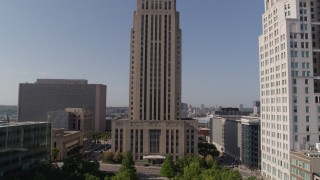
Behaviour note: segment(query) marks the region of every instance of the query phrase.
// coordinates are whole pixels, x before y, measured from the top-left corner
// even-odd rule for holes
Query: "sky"
[[[41,78],[64,79],[86,79],[92,84],[107,84],[107,106],[128,106],[129,88],[129,75],[130,31],[132,27],[133,12],[136,8],[136,0],[27,0],[2,0],[0,4],[0,105],[17,105],[19,84],[27,82],[32,83]],[[219,105],[226,106],[237,106],[242,103],[246,107],[252,107],[252,101],[259,99],[259,74],[258,37],[262,31],[261,18],[263,11],[263,0],[228,1],[208,0],[177,0],[177,9],[180,13],[180,26],[182,30],[182,102],[197,106],[203,104],[208,107]]]

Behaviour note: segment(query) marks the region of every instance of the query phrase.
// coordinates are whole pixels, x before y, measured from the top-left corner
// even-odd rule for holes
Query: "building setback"
[[[192,120],[186,121],[181,119],[180,109],[181,105],[181,30],[179,26],[179,14],[176,10],[176,0],[155,1],[153,0],[137,0],[137,9],[134,13],[133,22],[133,27],[131,31],[131,38],[129,90],[129,121],[113,121],[112,127],[113,139],[113,151],[125,151],[132,150],[136,160],[149,159],[160,159],[164,158],[165,154],[172,152],[173,159],[186,154],[196,153],[197,149],[197,142],[196,123]]]
[[[99,84],[88,84],[87,80],[54,79],[38,79],[36,83],[21,83],[19,87],[19,92],[18,115],[19,121],[41,121],[39,122],[47,121],[47,112],[54,111],[63,110],[66,108],[83,108],[93,113],[94,119],[94,127],[95,131],[104,132],[106,128],[105,125],[106,101],[106,86]]]
[[[320,141],[320,103],[319,99],[320,95],[320,47],[319,22],[320,2],[317,0],[264,0],[265,10],[262,16],[262,33],[259,38],[260,91],[261,109],[261,129],[262,173],[264,179],[282,179],[286,180],[293,179],[290,174],[290,151],[301,151],[313,146]]]

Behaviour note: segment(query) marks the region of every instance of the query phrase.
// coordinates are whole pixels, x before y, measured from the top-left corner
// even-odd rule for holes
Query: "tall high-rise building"
[[[38,79],[36,83],[21,83],[19,86],[19,92],[18,115],[19,121],[38,121],[42,122],[47,121],[47,112],[54,111],[63,110],[66,108],[83,108],[93,113],[93,128],[95,131],[104,132],[106,129],[106,122],[105,118],[106,110],[106,85],[96,84],[88,84],[87,80],[59,79]]]
[[[121,120],[113,121],[112,126],[113,132],[113,151],[119,151],[124,152],[132,149],[133,155],[135,160],[151,160],[155,163],[160,162],[168,152],[176,159],[182,155],[196,153],[197,147],[196,121],[192,120],[181,120],[180,108],[181,106],[181,31],[179,25],[179,14],[176,10],[176,0],[137,0],[137,9],[134,13],[133,23],[133,27],[131,31],[131,36],[129,98],[129,120]]]
[[[180,119],[181,89],[181,31],[179,25],[179,14],[176,10],[176,0],[138,0],[137,10],[134,12],[133,27],[131,32],[130,88],[129,119],[134,120],[176,120]]]
[[[290,163],[290,152],[297,151],[301,151],[307,149],[320,141],[320,99],[320,49],[319,20],[320,4],[318,0],[264,0],[265,7],[265,11],[262,17],[263,32],[259,38],[260,70],[261,127],[262,175],[267,179],[291,179],[290,172],[292,171]]]

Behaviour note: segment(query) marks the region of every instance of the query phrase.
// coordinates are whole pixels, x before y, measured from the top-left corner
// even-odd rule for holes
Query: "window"
[[[294,116],[294,122],[298,122],[298,116]]]
[[[307,135],[307,140],[309,143],[310,139],[310,135]]]
[[[305,93],[308,94],[309,92],[309,88],[307,87],[305,87]]]
[[[309,132],[310,128],[308,124],[306,127],[306,132]]]
[[[150,153],[159,153],[160,137],[160,135],[161,131],[159,130],[149,130],[150,140]]]
[[[309,106],[306,106],[306,113],[309,113]]]

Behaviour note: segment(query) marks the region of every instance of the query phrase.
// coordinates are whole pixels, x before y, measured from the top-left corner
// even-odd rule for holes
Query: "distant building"
[[[105,122],[106,106],[106,86],[99,84],[88,84],[87,80],[54,79],[38,79],[36,83],[21,83],[19,87],[19,96],[18,113],[19,121],[47,121],[47,112],[54,111],[63,110],[66,108],[83,108],[87,110],[92,112],[94,117],[94,131],[104,132],[106,128]]]
[[[239,111],[243,111],[244,106],[242,105],[244,104],[240,104],[239,107]]]
[[[260,101],[258,100],[254,101],[253,102],[253,107],[260,107]]]
[[[0,122],[0,179],[5,179],[17,175],[23,171],[30,169],[30,167],[36,163],[41,162],[45,162],[50,161],[51,149],[51,123],[41,122],[16,122],[14,123]]]
[[[60,160],[65,159],[74,155],[78,153],[78,152],[83,153],[83,145],[84,133],[81,131],[66,131],[63,129],[54,129],[56,128],[52,129],[52,148],[57,148],[59,151],[59,153],[57,157],[57,160]]]
[[[211,118],[211,128],[210,135],[211,143],[215,144],[218,150],[240,162],[242,166],[251,169],[260,169],[260,141],[259,137],[260,133],[260,129],[259,118],[255,117],[243,116],[228,116],[224,117],[220,116],[216,116]]]
[[[317,178],[317,174],[319,174],[320,172],[320,150],[319,152],[315,151],[310,151],[306,150],[308,151],[303,151],[299,152],[291,151],[290,156],[290,170],[292,179],[299,180],[313,180]]]

